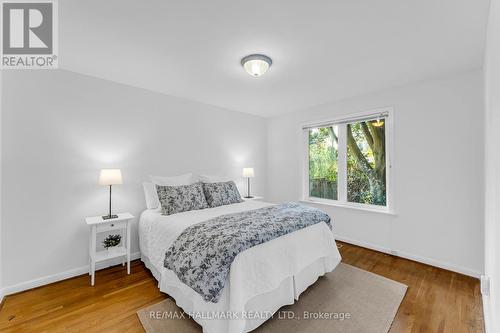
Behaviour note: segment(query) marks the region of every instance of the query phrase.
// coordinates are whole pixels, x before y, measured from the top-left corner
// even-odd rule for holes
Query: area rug
[[[406,292],[407,286],[400,283],[346,264],[341,263],[333,272],[327,274],[306,290],[295,304],[283,307],[270,319],[252,332],[259,333],[283,332],[292,333],[306,332],[311,333],[339,332],[360,333],[388,333],[392,323]],[[137,313],[144,328],[147,333],[202,333],[201,327],[179,309],[173,300],[169,299],[140,310]],[[171,313],[170,318],[158,319],[154,313]]]

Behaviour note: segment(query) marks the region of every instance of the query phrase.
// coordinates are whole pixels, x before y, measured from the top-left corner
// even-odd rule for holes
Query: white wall
[[[268,176],[267,197],[274,201],[297,200],[302,197],[302,141],[301,123],[390,106],[394,108],[394,151],[393,161],[395,206],[396,216],[391,215],[323,205],[319,206],[332,216],[335,233],[343,239],[384,251],[397,251],[400,255],[476,276],[483,272],[483,169],[484,165],[483,132],[484,128],[482,75],[480,71],[472,71],[447,78],[417,83],[318,107],[271,119],[268,126]]]
[[[3,298],[3,281],[2,279],[3,271],[2,248],[3,244],[2,239],[3,237],[2,224],[3,219],[2,200],[3,195],[2,190],[3,190],[2,183],[2,167],[3,163],[2,156],[2,119],[3,115],[2,108],[2,81],[3,71],[0,71],[0,303]]]
[[[108,189],[97,185],[99,168],[117,167],[122,169],[124,185],[114,187],[113,198],[115,211],[129,211],[137,216],[145,207],[141,182],[147,179],[147,174],[175,175],[187,172],[229,174],[239,178],[243,166],[254,166],[256,174],[253,189],[256,194],[264,193],[266,162],[266,126],[265,119],[126,86],[61,70],[53,71],[9,71],[4,73],[2,138],[3,214],[3,280],[8,291],[15,291],[27,285],[15,286],[20,283],[63,272],[79,274],[88,262],[88,230],[83,217],[106,213],[108,202]],[[131,252],[138,252],[138,243],[135,226]],[[34,282],[47,282],[51,279],[41,279]]]
[[[497,225],[500,218],[500,153],[499,149],[500,137],[500,23],[500,5],[498,1],[491,1],[485,64],[485,88],[486,124],[486,177],[485,182],[486,186],[485,211],[485,274],[490,280],[490,297],[483,297],[487,332],[498,332],[500,328],[500,254],[500,229]]]

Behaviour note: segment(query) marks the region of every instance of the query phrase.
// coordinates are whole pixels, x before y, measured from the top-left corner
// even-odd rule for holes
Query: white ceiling
[[[60,67],[77,72],[239,111],[265,116],[272,116],[388,87],[482,66],[489,0],[332,0],[328,1],[222,0],[195,1],[191,0],[64,0],[59,2],[61,34]],[[251,53],[264,53],[273,59],[273,65],[263,78],[251,78],[241,67],[240,58]]]

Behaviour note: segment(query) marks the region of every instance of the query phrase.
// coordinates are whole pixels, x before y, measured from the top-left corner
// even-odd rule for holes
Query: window
[[[332,126],[328,127],[314,128],[309,130],[309,196],[335,200],[338,200],[338,185],[337,181],[338,177],[338,133],[337,126]]]
[[[375,121],[365,121],[350,123],[347,124],[347,201],[368,204],[386,206],[386,164],[385,129],[385,122],[378,119]]]
[[[342,119],[304,126],[307,139],[306,176],[305,188],[306,198],[313,201],[325,201],[349,206],[373,208],[379,210],[389,210],[390,188],[389,176],[390,164],[390,150],[391,110],[387,109]]]

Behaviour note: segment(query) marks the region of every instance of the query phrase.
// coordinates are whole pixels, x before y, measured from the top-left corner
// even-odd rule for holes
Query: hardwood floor
[[[84,275],[6,297],[0,312],[0,332],[144,332],[136,314],[137,310],[168,297],[158,290],[156,280],[138,259],[132,263],[132,274],[127,276],[124,267],[117,266],[96,272],[96,284],[93,288],[89,284],[89,276]],[[390,331],[391,333],[402,332],[436,332],[440,333],[483,332],[482,308],[479,281],[459,274],[344,243],[338,242],[344,262],[406,284],[409,288]]]
[[[449,271],[393,256],[344,243],[338,242],[342,256],[343,262],[408,285],[407,292],[391,328],[390,333],[408,332],[415,333],[425,333],[434,332],[439,333],[484,332],[483,314],[479,280]]]

